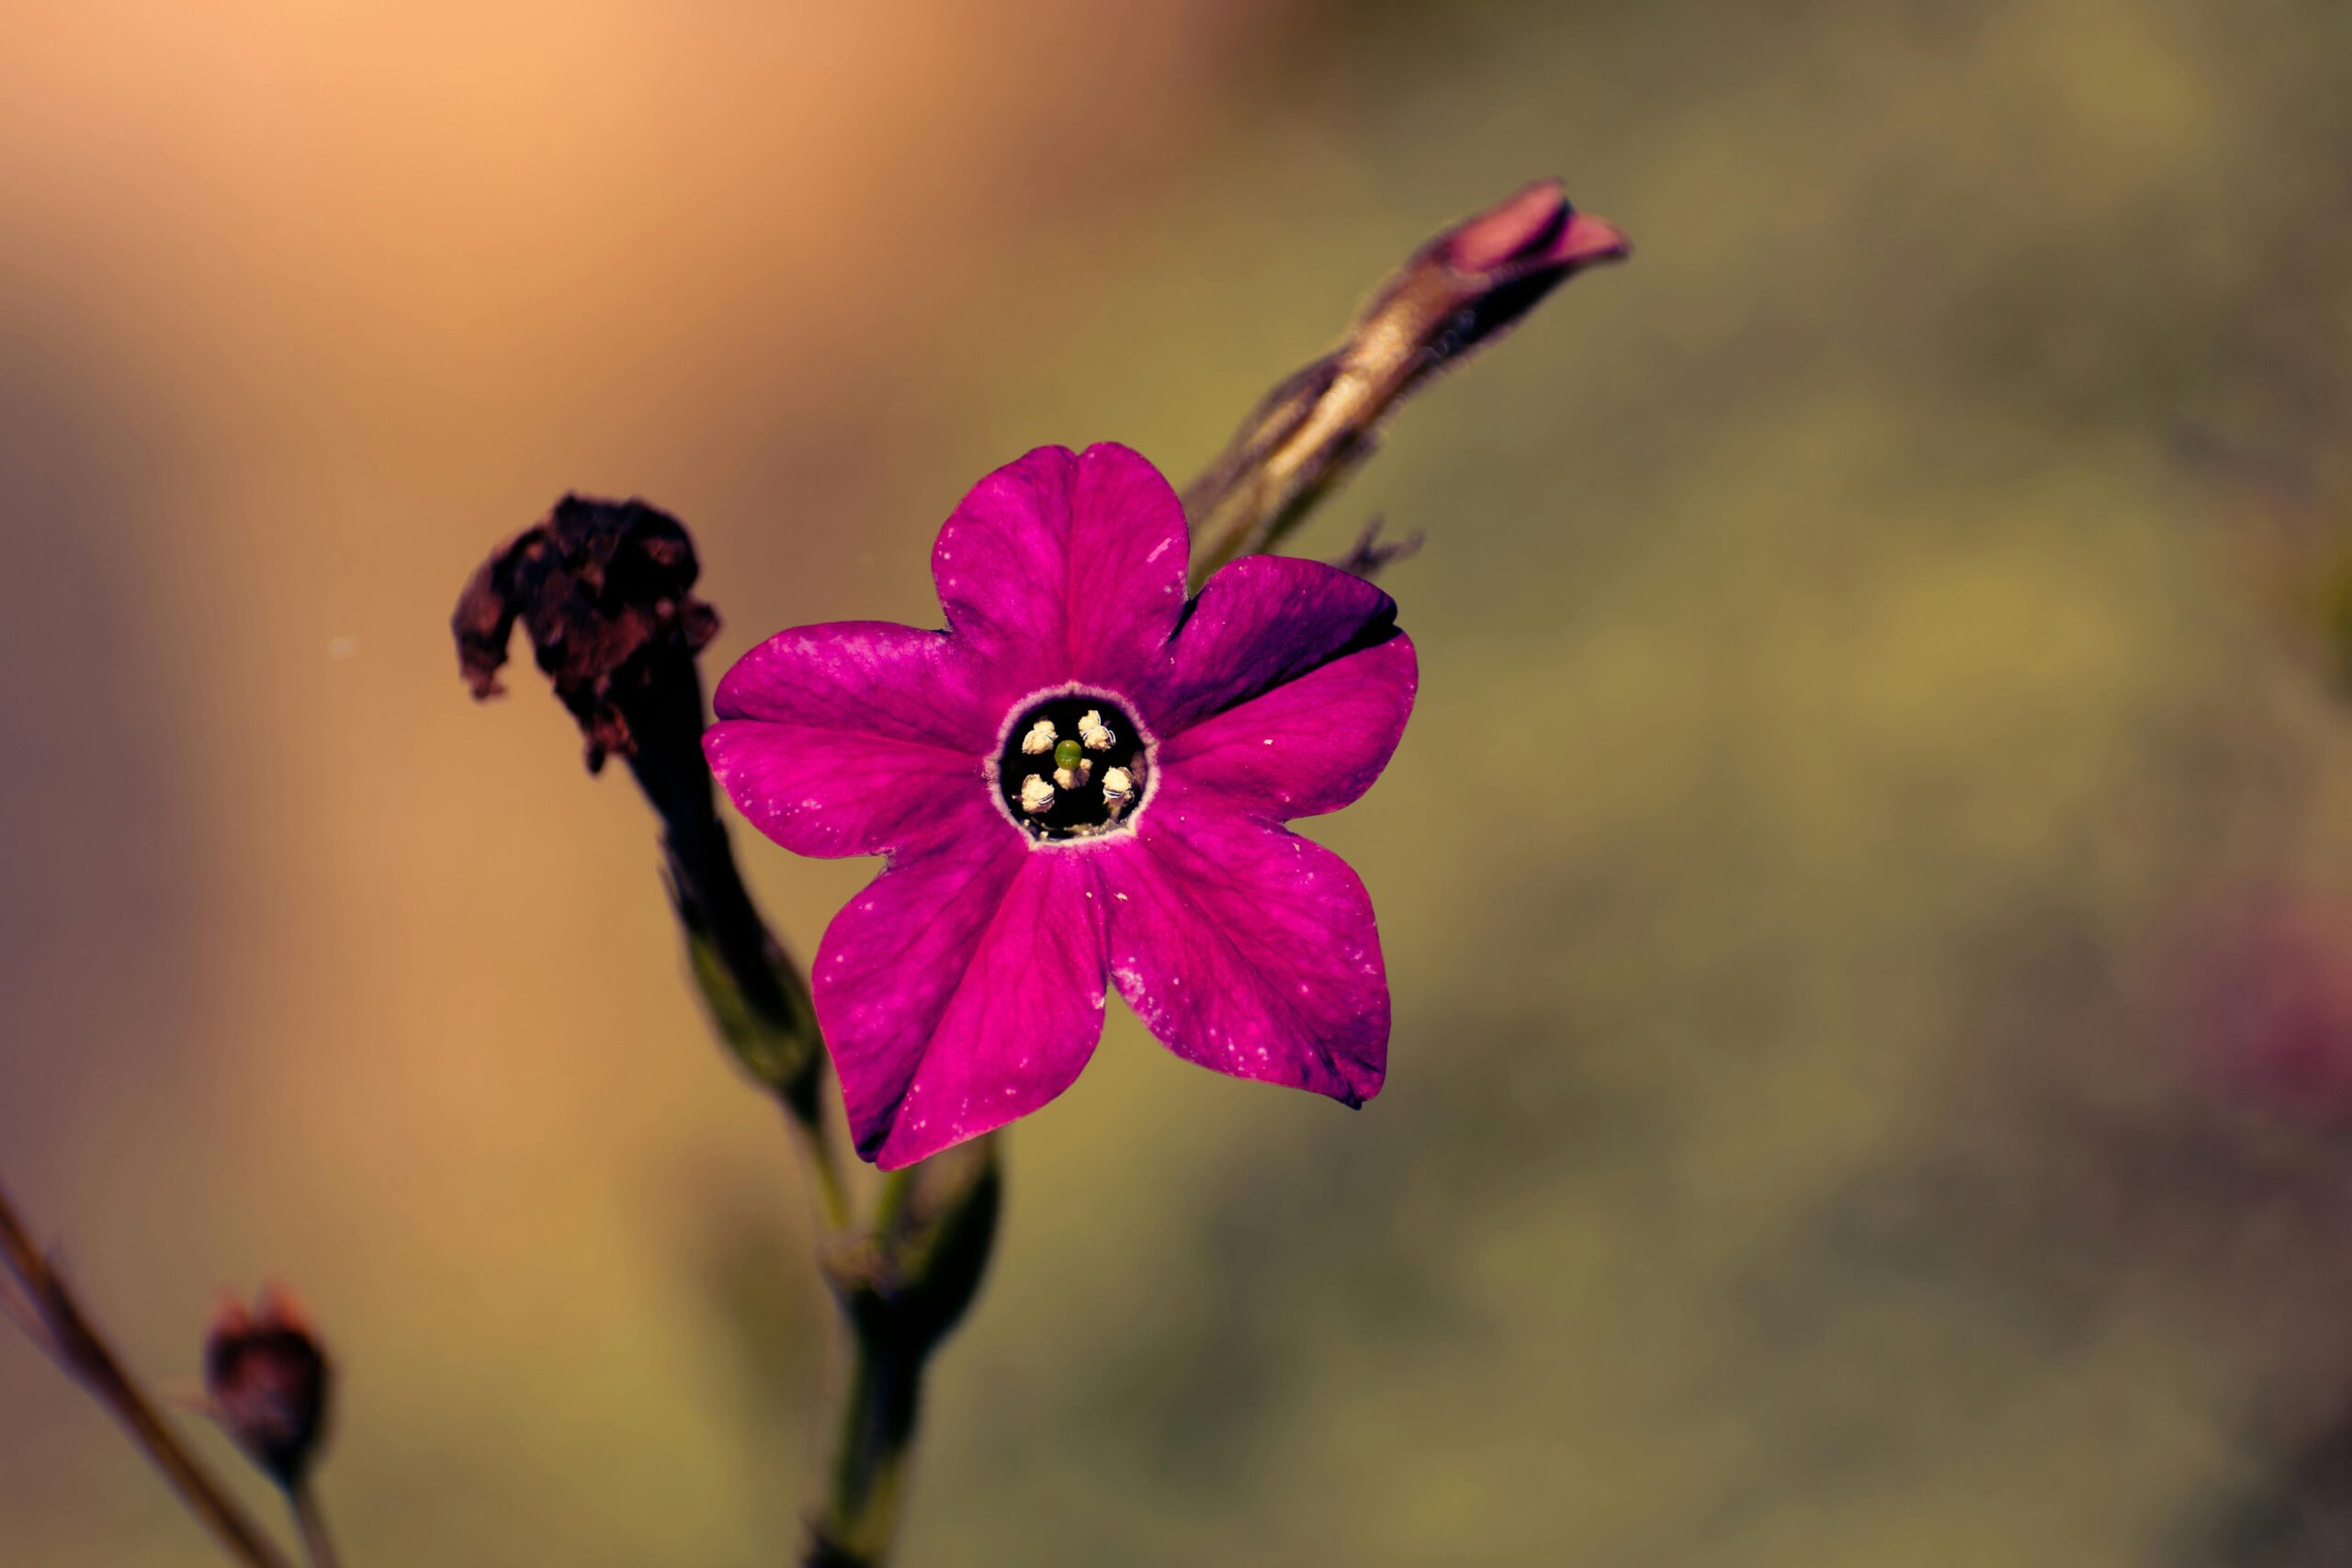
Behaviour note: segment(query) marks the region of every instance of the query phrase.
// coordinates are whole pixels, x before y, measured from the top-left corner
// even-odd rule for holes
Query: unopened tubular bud
[[[1429,357],[1425,372],[1507,331],[1567,277],[1592,266],[1626,258],[1631,243],[1619,228],[1575,209],[1559,181],[1540,179],[1499,205],[1447,229],[1416,254],[1367,310],[1358,328],[1362,341],[1377,341],[1383,330],[1398,333]]]
[[[1630,241],[1617,227],[1575,209],[1559,180],[1533,181],[1495,206],[1449,226],[1423,244],[1377,289],[1335,348],[1278,383],[1182,498],[1193,536],[1192,586],[1197,591],[1216,568],[1239,556],[1266,552],[1370,455],[1380,425],[1413,392],[1468,353],[1505,333],[1568,276],[1630,254]]]

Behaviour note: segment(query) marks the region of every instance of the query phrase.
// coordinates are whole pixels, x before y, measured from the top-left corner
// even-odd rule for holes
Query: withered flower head
[[[332,1376],[330,1362],[300,1309],[282,1289],[266,1287],[251,1310],[233,1298],[225,1302],[213,1321],[205,1348],[205,1380],[213,1418],[254,1462],[284,1488],[299,1486],[324,1435]]]
[[[469,580],[451,620],[463,672],[479,700],[497,694],[513,626],[520,619],[543,670],[586,738],[586,764],[597,772],[607,754],[635,755],[648,706],[676,700],[690,686],[695,709],[687,725],[698,729],[700,696],[691,660],[718,630],[718,614],[690,592],[699,571],[691,536],[675,518],[638,500],[615,502],[566,495],[544,521],[516,536],[490,558]]]

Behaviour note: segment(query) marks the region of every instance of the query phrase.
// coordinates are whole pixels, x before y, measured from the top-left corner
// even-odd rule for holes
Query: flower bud
[[[331,1363],[298,1305],[275,1286],[266,1289],[251,1311],[232,1298],[216,1314],[205,1348],[205,1380],[213,1418],[244,1452],[280,1486],[291,1490],[300,1484],[324,1434],[332,1378]]]
[[[1197,590],[1216,569],[1240,556],[1267,551],[1372,452],[1380,423],[1425,382],[1517,322],[1565,279],[1587,268],[1630,255],[1630,243],[1621,230],[1573,209],[1559,180],[1534,182],[1497,206],[1448,227],[1416,250],[1374,295],[1338,346],[1276,385],[1182,499],[1194,540],[1191,585]],[[1369,571],[1394,555],[1369,557]]]
[[[1437,236],[1408,264],[1399,280],[1400,293],[1423,290],[1452,306],[1455,314],[1433,344],[1442,357],[1452,356],[1489,339],[1513,324],[1566,278],[1588,267],[1628,257],[1632,245],[1623,232],[1605,221],[1576,211],[1556,178],[1533,182],[1502,203],[1457,224]]]
[[[1430,248],[1450,265],[1464,272],[1490,272],[1508,266],[1557,266],[1572,268],[1621,258],[1629,253],[1629,241],[1610,223],[1575,211],[1557,178],[1533,181],[1503,203],[1458,224],[1437,238]]]

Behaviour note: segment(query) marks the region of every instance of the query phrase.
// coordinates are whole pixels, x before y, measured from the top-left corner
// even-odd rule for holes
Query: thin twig
[[[136,1384],[75,1300],[59,1273],[36,1245],[0,1190],[0,1260],[17,1279],[46,1330],[45,1348],[58,1366],[107,1408],[201,1521],[233,1557],[253,1568],[293,1568],[288,1559],[206,1467],[190,1453],[159,1413],[153,1400]]]
[[[0,1274],[0,1314],[5,1314],[35,1347],[52,1360],[58,1359],[59,1353],[56,1344],[36,1309],[14,1283],[13,1274]]]

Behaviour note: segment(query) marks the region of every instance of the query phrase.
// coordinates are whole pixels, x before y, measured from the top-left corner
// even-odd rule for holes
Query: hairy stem
[[[6,1196],[0,1190],[0,1259],[17,1280],[46,1334],[36,1340],[63,1371],[106,1406],[198,1517],[233,1558],[254,1568],[292,1568],[288,1559],[164,1420],[153,1402],[135,1382],[96,1328],[50,1260],[39,1250]]]

